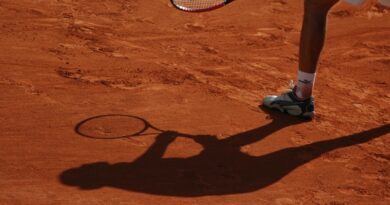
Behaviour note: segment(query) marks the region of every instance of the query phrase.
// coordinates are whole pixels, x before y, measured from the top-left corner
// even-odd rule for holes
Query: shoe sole
[[[315,112],[306,112],[302,114],[298,115],[293,115],[295,114],[290,113],[288,109],[284,109],[284,108],[277,104],[272,105],[268,106],[263,104],[263,105],[272,109],[279,110],[280,112],[288,114],[292,116],[297,117],[308,120],[312,120],[314,118],[315,114]]]

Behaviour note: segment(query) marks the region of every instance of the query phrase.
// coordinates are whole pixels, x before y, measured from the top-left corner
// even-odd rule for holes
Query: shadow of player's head
[[[79,189],[88,190],[98,189],[107,185],[106,183],[109,179],[110,175],[107,175],[108,172],[109,174],[112,166],[105,162],[96,162],[98,163],[85,164],[79,167],[69,169],[64,172],[60,175],[60,181],[64,184],[70,186],[75,186],[81,188]]]

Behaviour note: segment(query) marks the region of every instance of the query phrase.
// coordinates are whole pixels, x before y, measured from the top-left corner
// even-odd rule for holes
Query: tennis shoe
[[[290,88],[278,96],[274,95],[272,95],[264,97],[262,104],[267,107],[269,108],[276,109],[282,112],[284,112],[290,115],[295,116],[306,119],[312,119],[314,116],[314,98],[312,97],[309,98],[304,100],[300,100],[296,95],[294,91],[295,87],[293,84],[290,84]]]

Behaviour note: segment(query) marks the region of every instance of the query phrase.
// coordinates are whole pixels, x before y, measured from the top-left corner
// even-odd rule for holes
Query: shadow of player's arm
[[[261,127],[250,130],[240,133],[233,135],[230,137],[222,140],[221,142],[224,143],[231,144],[231,145],[239,147],[254,143],[261,140],[275,132],[293,124],[289,124],[280,122],[273,120],[272,122]]]
[[[390,132],[390,124],[379,127],[358,133],[346,136],[328,140],[321,141],[297,147],[292,147],[284,149],[265,155],[258,157],[258,164],[267,165],[266,170],[273,170],[268,172],[264,171],[264,175],[266,175],[269,180],[268,185],[276,181],[295,169],[296,168],[317,158],[323,154],[337,149],[356,145],[368,142],[374,139],[385,135]]]
[[[364,143],[368,142],[376,138],[380,137],[389,133],[390,131],[390,124],[387,124],[380,127],[375,128],[365,131],[359,133],[353,134],[346,136],[328,140],[321,141],[306,145],[301,146],[296,148],[298,150],[306,151],[312,153],[316,156],[319,156],[325,153],[341,148],[347,147]]]
[[[155,142],[151,145],[145,153],[135,160],[135,162],[148,161],[159,159],[161,159],[166,150],[170,143],[172,143],[178,135],[176,132],[170,131],[166,131],[156,136]]]

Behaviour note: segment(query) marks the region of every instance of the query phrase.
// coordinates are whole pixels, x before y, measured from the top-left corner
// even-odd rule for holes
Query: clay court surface
[[[304,3],[299,0],[238,0],[224,8],[206,13],[189,14],[175,10],[167,0],[0,0],[0,204],[135,204],[185,205],[222,204],[227,205],[284,204],[390,204],[390,10],[371,3],[357,9],[344,4],[337,5],[329,15],[327,42],[320,64],[319,75],[315,89],[317,117],[309,123],[259,108],[259,102],[264,95],[282,92],[297,72],[299,36]],[[152,134],[112,140],[99,140],[81,136],[108,137],[125,135],[143,127],[142,123],[134,123],[128,115],[136,116],[167,132],[145,131]]]

